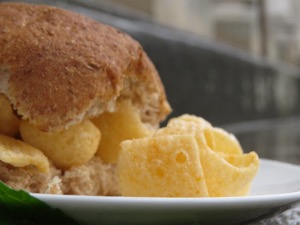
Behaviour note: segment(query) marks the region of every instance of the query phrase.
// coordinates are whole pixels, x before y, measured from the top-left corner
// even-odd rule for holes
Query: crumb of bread
[[[62,194],[61,185],[61,181],[60,177],[56,176],[54,176],[43,192],[43,193],[52,194]]]
[[[33,166],[28,166],[21,168],[14,167],[8,164],[4,163],[0,161],[0,181],[5,183],[12,188],[18,190],[22,189],[32,193],[48,193],[45,191],[49,190],[53,194],[61,194],[61,190],[58,184],[56,189],[48,188],[48,184],[53,183],[53,177],[58,176],[62,173],[51,164],[49,173],[43,173],[41,172]]]
[[[10,165],[0,161],[0,180],[12,188],[17,190],[21,189],[33,193],[59,194],[76,195],[119,195],[116,174],[116,166],[111,164],[105,164],[99,157],[94,157],[89,162],[84,165],[72,168],[66,171],[62,171],[56,168],[51,164],[49,173],[43,173],[41,172],[33,166],[29,166],[21,168],[14,167]]]
[[[118,188],[116,176],[116,169],[115,165],[111,164],[107,164],[103,163],[101,159],[97,157],[93,157],[89,162],[85,164],[80,166],[74,167],[65,172],[62,177],[62,190],[64,194],[87,195],[118,195]]]

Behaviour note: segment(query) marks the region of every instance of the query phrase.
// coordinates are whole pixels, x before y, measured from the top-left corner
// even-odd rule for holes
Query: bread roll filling
[[[19,117],[14,112],[9,101],[5,96],[0,94],[0,161],[0,179],[15,188],[21,188],[33,192],[63,194],[106,195],[118,195],[118,188],[116,177],[115,164],[118,158],[119,144],[123,141],[148,136],[154,131],[142,122],[138,111],[129,100],[120,100],[116,105],[115,112],[106,112],[97,117],[91,119],[87,119],[60,132],[44,132],[30,122]],[[1,148],[5,141],[10,143],[4,147]],[[7,173],[14,173],[14,178]]]

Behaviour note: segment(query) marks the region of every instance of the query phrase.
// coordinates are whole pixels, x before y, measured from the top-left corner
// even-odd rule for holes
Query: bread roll
[[[155,68],[142,48],[140,44],[124,33],[112,27],[102,24],[84,16],[58,8],[47,6],[17,3],[0,3],[0,92],[8,98],[16,111],[23,119],[27,119],[44,131],[50,131],[54,132],[62,130],[87,118],[94,117],[106,111],[114,111],[116,101],[121,98],[130,99],[139,110],[143,121],[155,126],[169,114],[170,110],[162,83]]]
[[[155,128],[170,113],[171,109],[166,97],[165,91],[157,71],[139,43],[121,31],[74,12],[44,5],[37,5],[22,3],[0,3],[0,93],[9,101],[13,112],[18,119],[27,121],[41,131],[48,133],[59,133],[88,119],[96,118],[104,112],[114,113],[117,109],[116,104],[122,101],[130,101],[137,111],[141,121],[148,127]],[[42,174],[32,165],[22,168],[16,168],[9,164],[0,161],[0,180],[15,188],[27,190],[31,192],[65,194],[96,195],[114,195],[118,194],[115,165],[106,163],[97,156],[91,156],[89,161],[79,166],[72,166],[66,170],[57,167],[51,161],[51,169],[49,174]],[[22,136],[16,135],[21,140]]]

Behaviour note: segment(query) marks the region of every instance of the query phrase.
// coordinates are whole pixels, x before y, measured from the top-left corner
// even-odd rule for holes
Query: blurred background
[[[199,0],[154,0],[150,1],[146,0],[114,0],[112,1],[124,7],[136,10],[142,15],[149,18],[158,23],[173,27],[197,34],[199,37],[211,39],[246,51],[253,55],[261,55],[273,60],[279,60],[296,65],[300,65],[300,24],[298,23],[300,15],[300,1],[296,0]]]

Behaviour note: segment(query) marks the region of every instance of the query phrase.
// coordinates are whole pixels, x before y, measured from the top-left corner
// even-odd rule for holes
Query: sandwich
[[[21,3],[0,3],[0,181],[15,189],[20,189],[35,193],[86,195],[119,195],[116,168],[119,144],[123,141],[150,135],[168,115],[171,111],[162,82],[155,67],[139,43],[119,30],[79,14],[54,7]]]

